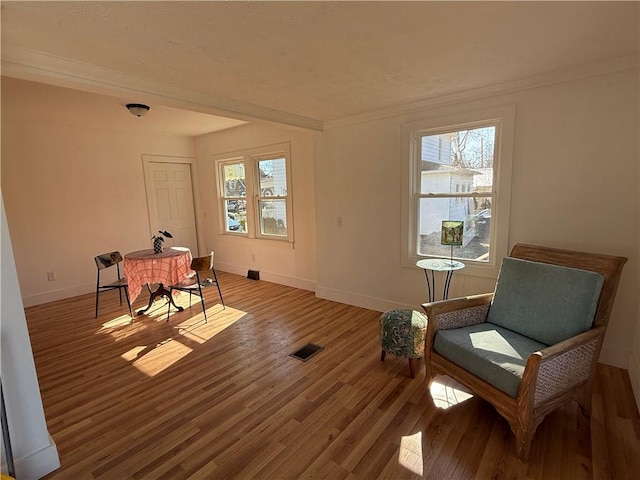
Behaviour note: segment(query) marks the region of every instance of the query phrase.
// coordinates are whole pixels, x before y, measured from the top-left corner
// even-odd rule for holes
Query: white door
[[[173,240],[165,241],[165,245],[189,247],[194,257],[198,255],[191,171],[191,165],[187,163],[173,163],[169,161],[144,161],[146,186],[151,230],[152,235],[161,230],[170,232],[173,236]]]

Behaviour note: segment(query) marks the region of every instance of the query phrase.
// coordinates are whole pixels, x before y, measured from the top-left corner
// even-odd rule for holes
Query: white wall
[[[313,150],[314,134],[298,130],[283,128],[267,124],[251,124],[200,137],[196,141],[199,183],[199,210],[198,215],[204,236],[203,248],[216,251],[216,268],[245,276],[248,270],[259,270],[261,279],[314,291],[316,276],[316,236],[314,203]],[[290,142],[291,184],[289,191],[293,199],[294,233],[294,245],[283,241],[242,238],[232,235],[219,234],[219,216],[214,155],[276,144]]]
[[[7,78],[2,78],[2,185],[8,221],[14,244],[14,253],[24,302],[27,306],[95,291],[96,269],[93,256],[118,249],[121,253],[152,247],[143,170],[142,155],[194,156],[194,140],[190,138],[155,134],[127,128],[126,124],[131,120],[144,122],[144,118],[133,118],[116,99]],[[122,128],[102,125],[100,108],[116,108],[122,111]],[[47,281],[47,271],[57,272],[57,281]]]
[[[1,202],[1,263],[0,289],[2,297],[0,331],[1,351],[1,376],[12,450],[17,478],[22,480],[37,479],[60,467],[56,445],[48,433],[31,347],[13,256],[11,240],[6,221],[4,202]],[[3,472],[7,472],[4,462],[4,445],[2,445]]]
[[[345,122],[327,130],[318,138],[315,158],[318,271],[317,294],[322,297],[382,310],[394,306],[417,307],[427,299],[423,272],[415,268],[402,268],[400,264],[401,200],[401,124],[428,117],[514,104],[517,108],[514,145],[509,244],[526,243],[627,256],[629,260],[624,270],[601,356],[603,362],[627,369],[635,331],[639,328],[639,214],[639,119],[638,70],[634,69],[537,88],[492,98],[351,124]],[[492,291],[496,279],[472,277],[463,272],[454,274],[450,296],[464,295]],[[337,226],[336,217],[343,217],[343,227]]]

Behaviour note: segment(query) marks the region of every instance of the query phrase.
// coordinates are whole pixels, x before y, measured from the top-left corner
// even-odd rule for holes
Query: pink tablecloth
[[[192,272],[190,267],[192,258],[190,250],[184,247],[172,247],[164,249],[161,253],[155,254],[152,249],[137,251],[126,254],[124,258],[124,274],[128,282],[131,303],[133,303],[140,293],[144,284],[159,283],[167,286],[176,284],[182,281]]]

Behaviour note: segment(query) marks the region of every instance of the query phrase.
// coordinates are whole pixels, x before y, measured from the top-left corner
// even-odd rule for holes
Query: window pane
[[[223,167],[224,193],[225,197],[246,197],[246,188],[244,166],[245,165],[241,162],[233,164],[225,164]]]
[[[421,137],[420,193],[432,193],[488,192],[492,191],[495,135],[495,127],[491,126],[469,130],[464,130],[434,135],[426,135]]]
[[[286,200],[259,200],[260,222],[260,230],[263,235],[287,236],[286,213]]]
[[[488,261],[491,233],[491,196],[472,198],[453,197],[449,198],[421,198],[419,202],[417,251],[419,255],[425,255],[441,257],[449,257],[452,251],[450,246],[441,244],[442,222],[449,220],[464,221],[464,228],[462,246],[453,246],[453,257],[463,260]]]
[[[229,232],[245,233],[247,231],[246,226],[246,200],[225,200],[225,208],[227,212],[226,221],[226,231]]]
[[[285,158],[278,158],[276,159],[262,160],[258,162],[259,176],[259,189],[261,196],[287,196],[286,169],[286,162]]]

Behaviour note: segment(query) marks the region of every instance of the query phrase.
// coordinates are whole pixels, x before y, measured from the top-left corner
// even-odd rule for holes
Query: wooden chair
[[[214,268],[214,252],[211,252],[209,255],[192,259],[190,268],[195,272],[178,284],[173,285],[168,288],[171,296],[174,290],[188,292],[189,296],[190,308],[191,306],[191,295],[197,295],[200,297],[204,315],[205,321],[207,320],[207,315],[202,287],[216,286],[218,291],[223,308],[226,308],[224,302],[217,275]],[[201,281],[200,272],[212,273],[213,278],[208,278],[204,281]],[[168,302],[168,309],[167,322],[169,319],[171,302]]]
[[[572,400],[576,400],[583,414],[589,418],[591,407],[591,390],[597,362],[623,266],[627,260],[623,257],[577,252],[529,245],[517,244],[512,249],[510,257],[536,263],[536,267],[549,269],[548,264],[569,267],[561,270],[592,275],[596,271],[600,287],[593,296],[592,314],[586,320],[586,330],[554,344],[542,343],[521,359],[523,369],[510,394],[505,392],[508,388],[499,388],[496,381],[487,381],[486,372],[471,373],[475,368],[473,362],[461,367],[460,361],[452,361],[450,351],[443,347],[446,336],[454,338],[466,329],[477,330],[489,330],[495,335],[502,327],[492,328],[490,311],[499,309],[496,303],[505,264],[504,262],[495,292],[461,298],[423,304],[428,320],[425,352],[426,378],[430,383],[437,374],[447,375],[468,388],[475,394],[492,404],[500,415],[506,419],[515,437],[515,451],[518,458],[524,461],[528,460],[531,442],[537,427],[548,413]],[[546,308],[554,299],[555,289],[550,296],[535,299]],[[554,324],[563,324],[555,319]]]
[[[128,290],[128,284],[126,279],[121,277],[119,265],[123,260],[122,256],[118,251],[114,251],[96,256],[94,258],[97,268],[96,298],[95,303],[95,318],[97,318],[98,314],[99,292],[113,290],[117,289],[119,294],[120,305],[122,305],[122,291],[124,290],[130,314],[133,319],[133,315]],[[101,283],[101,272],[106,269],[113,267],[114,265],[116,268],[117,279],[113,281],[105,283]]]

